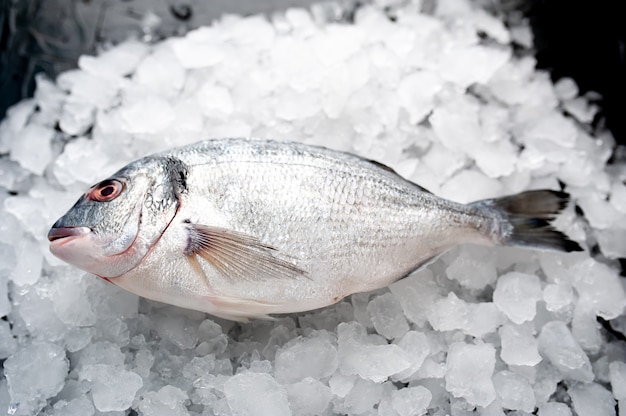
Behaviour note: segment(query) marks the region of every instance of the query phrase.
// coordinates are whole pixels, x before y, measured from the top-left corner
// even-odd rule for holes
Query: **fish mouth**
[[[91,229],[87,227],[54,227],[50,229],[47,237],[50,242],[59,245],[68,242],[73,239],[83,236],[91,232]]]

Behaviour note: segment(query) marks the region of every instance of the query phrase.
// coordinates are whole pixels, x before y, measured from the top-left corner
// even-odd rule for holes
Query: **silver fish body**
[[[569,251],[581,248],[546,223],[567,203],[567,194],[549,191],[538,191],[464,205],[439,198],[380,164],[349,154],[303,144],[249,139],[208,140],[137,160],[91,189],[53,227],[49,235],[52,253],[67,261],[141,296],[235,320],[316,309],[334,303],[351,294],[383,287],[407,275],[451,247],[462,243],[527,245]]]

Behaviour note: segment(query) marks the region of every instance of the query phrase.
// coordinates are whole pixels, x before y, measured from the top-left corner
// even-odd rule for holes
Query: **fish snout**
[[[87,234],[91,232],[91,229],[87,227],[56,227],[56,223],[50,230],[48,234],[48,240],[51,242],[72,237],[79,237]]]

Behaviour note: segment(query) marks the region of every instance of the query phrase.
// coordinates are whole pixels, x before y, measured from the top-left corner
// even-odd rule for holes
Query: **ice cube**
[[[493,381],[496,391],[503,407],[507,409],[516,410],[521,410],[525,412],[531,413],[535,408],[536,403],[534,393],[528,381],[520,375],[508,370],[504,370],[494,374]]]
[[[468,203],[483,199],[496,197],[501,194],[503,189],[501,184],[498,180],[488,177],[482,173],[475,170],[463,170],[454,176],[440,188],[440,196],[457,202]]]
[[[357,376],[346,376],[338,372],[329,379],[329,387],[331,388],[331,392],[336,396],[340,398],[344,398],[351,390],[356,382]]]
[[[416,331],[408,331],[396,344],[406,352],[411,364],[410,367],[394,375],[394,379],[405,380],[412,376],[415,372],[419,370],[425,359],[430,354],[430,348],[428,340],[424,333]]]
[[[168,98],[174,98],[180,91],[183,87],[186,75],[185,70],[178,61],[170,43],[165,43],[156,47],[152,52],[139,63],[134,75],[134,81],[139,85],[158,95]]]
[[[610,267],[591,258],[587,258],[581,262],[574,264],[570,269],[572,275],[573,285],[580,297],[580,302],[584,302],[591,307],[596,314],[608,320],[613,319],[622,314],[626,303],[626,297],[625,290],[618,275],[618,271]]]
[[[461,247],[459,253],[448,267],[446,271],[448,278],[458,281],[464,287],[470,289],[482,289],[486,286],[495,283],[497,277],[497,273],[495,265],[495,252],[483,247],[466,245]]]
[[[432,305],[441,297],[442,288],[436,282],[432,273],[429,269],[424,269],[420,271],[412,274],[406,278],[392,284],[389,288],[399,301],[408,319],[422,327],[427,320],[427,317]]]
[[[586,351],[592,354],[598,353],[603,343],[603,339],[600,330],[600,324],[597,322],[593,307],[582,300],[575,305],[574,312],[572,319],[572,334],[580,346]]]
[[[609,364],[609,373],[612,390],[615,399],[621,403],[625,403],[626,397],[626,363],[622,361],[614,361]]]
[[[370,301],[367,307],[371,320],[378,333],[389,339],[398,338],[402,337],[409,329],[409,327],[400,304],[395,296],[391,293],[387,293],[376,297]]]
[[[233,112],[235,108],[230,92],[226,88],[209,82],[203,85],[199,90],[196,97],[198,104],[207,118],[220,120],[227,119]]]
[[[391,402],[393,409],[397,412],[399,416],[405,416],[422,415],[426,414],[427,410],[432,399],[432,394],[428,389],[422,386],[416,386],[414,387],[409,387],[398,390],[393,390],[391,394]]]
[[[535,316],[536,312],[536,302],[542,298],[540,282],[537,276],[516,272],[509,272],[498,279],[493,296],[493,300],[496,306],[513,322],[517,324],[532,320]]]
[[[101,53],[97,57],[85,55],[81,56],[78,60],[78,66],[86,72],[92,74],[106,78],[113,77],[122,77],[131,74],[137,65],[148,52],[150,47],[149,45],[132,39],[121,43],[110,49]]]
[[[11,160],[18,162],[22,167],[38,175],[42,175],[48,165],[53,159],[53,152],[51,147],[51,143],[56,134],[52,128],[36,124],[28,124],[25,128],[20,131],[15,139],[11,144],[9,151]]]
[[[560,282],[546,285],[543,291],[543,300],[545,301],[547,310],[553,312],[561,311],[570,306],[574,299],[573,291],[571,285],[567,282]]]
[[[166,129],[174,120],[173,116],[174,112],[170,103],[159,96],[145,94],[139,98],[124,104],[126,105],[120,108],[120,112],[124,130],[131,134],[153,134],[158,133]]]
[[[411,363],[403,349],[396,344],[387,344],[383,337],[367,336],[364,327],[355,322],[341,324],[337,327],[338,335],[339,369],[346,375],[356,374],[365,379],[380,383],[384,381],[390,376],[405,370],[410,367]]]
[[[500,68],[506,64],[510,57],[510,51],[504,49],[490,48],[477,45],[476,46],[458,45],[445,51],[439,63],[439,74],[444,80],[452,82],[462,88],[466,88],[475,83],[484,84],[488,82]]]
[[[576,384],[571,387],[567,391],[572,400],[574,410],[578,416],[615,416],[615,401],[611,393],[602,386],[596,383],[591,383],[587,384]]]
[[[626,228],[611,228],[613,229],[601,230],[597,230],[596,234],[602,253],[609,258],[626,258]]]
[[[358,377],[352,389],[350,391],[346,396],[343,401],[335,405],[333,409],[335,413],[346,414],[353,414],[357,415],[372,411],[374,407],[378,404],[381,399],[384,389],[383,385],[369,380],[364,380]]]
[[[17,341],[12,334],[8,321],[0,320],[0,359],[5,359],[11,355],[16,351],[17,347]]]
[[[538,416],[572,416],[572,412],[567,404],[558,402],[549,402],[539,406],[538,412]]]
[[[54,288],[55,292],[58,296],[53,297],[54,310],[61,321],[68,325],[76,327],[89,327],[94,325],[96,321],[96,316],[91,307],[90,302],[86,294],[86,289],[82,284],[84,277],[84,272],[73,270],[68,273],[59,276],[55,279]]]
[[[127,410],[132,404],[137,392],[143,385],[143,380],[137,373],[123,369],[123,367],[103,364],[85,365],[80,373],[80,378],[87,380],[93,383],[91,390],[93,401],[96,409],[102,412],[119,411]]]
[[[335,346],[323,335],[310,338],[303,338],[299,337],[291,340],[276,352],[275,363],[275,374],[277,381],[284,384],[297,382],[309,377],[316,379],[320,379],[331,376],[336,370],[338,365],[337,350]]]
[[[495,349],[491,344],[473,345],[460,342],[455,342],[449,347],[446,365],[447,367],[445,376],[446,388],[454,397],[463,397],[469,404],[485,407],[495,400],[496,396],[496,392],[492,380],[492,376],[495,366]]]
[[[173,50],[183,67],[187,69],[200,68],[212,66],[222,61],[225,54],[225,47],[221,43],[221,37],[217,28],[213,27],[203,27],[189,32],[185,37],[172,40],[171,43]]]
[[[400,82],[397,89],[398,97],[400,104],[409,113],[409,119],[412,124],[418,123],[428,115],[434,109],[434,97],[441,89],[443,85],[443,80],[434,72],[426,70],[420,70],[412,73],[403,78]]]
[[[439,300],[433,305],[428,316],[429,322],[433,328],[438,331],[448,331],[465,328],[468,324],[468,304],[464,301],[460,299],[452,292],[450,292],[447,297]]]
[[[173,415],[182,416],[186,416],[190,415],[185,404],[188,399],[188,395],[180,389],[174,386],[167,385],[156,391],[150,391],[144,394],[138,406],[143,416],[168,416]]]
[[[567,100],[575,98],[579,94],[579,90],[577,84],[572,78],[565,77],[560,79],[556,82],[554,86],[555,92],[557,96],[560,100]]]
[[[271,375],[263,373],[245,372],[236,375],[226,381],[223,386],[226,399],[231,412],[232,416],[247,416],[251,415],[260,416],[289,416],[292,414],[289,406],[287,393],[283,387],[277,383]]]
[[[64,103],[59,125],[61,130],[71,136],[78,136],[84,134],[89,128],[93,126],[95,119],[96,110],[94,106],[88,103],[82,102],[75,99],[69,99]]]
[[[8,384],[10,396],[13,403],[19,403],[19,410],[21,414],[37,414],[46,404],[47,399],[51,398],[61,391],[69,370],[69,362],[63,349],[57,345],[49,342],[35,342],[19,350],[4,362],[4,371]]]
[[[158,314],[153,317],[154,326],[161,339],[168,341],[182,349],[194,349],[198,342],[197,326],[184,316],[171,314],[165,315]]]
[[[17,286],[31,285],[35,284],[40,278],[43,258],[38,244],[27,238],[21,238],[15,247],[16,255],[16,264],[11,273],[10,278]]]
[[[560,321],[552,321],[544,325],[538,338],[538,344],[540,353],[567,378],[587,383],[592,381],[594,377],[589,359],[575,340],[571,333],[564,323]]]
[[[328,406],[333,396],[328,386],[313,378],[308,377],[296,383],[285,386],[287,393],[291,410],[294,415],[310,416],[322,415]]]
[[[510,365],[527,366],[534,366],[543,360],[539,354],[537,340],[533,337],[531,328],[527,326],[519,326],[511,324],[505,324],[499,331],[501,339],[501,357],[503,361]]]

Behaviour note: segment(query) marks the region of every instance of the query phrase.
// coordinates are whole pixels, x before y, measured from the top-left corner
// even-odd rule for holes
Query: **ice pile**
[[[17,415],[273,415],[470,415],[609,416],[626,407],[626,344],[622,336],[626,330],[624,279],[620,277],[616,259],[626,257],[626,165],[607,165],[613,144],[610,136],[589,126],[596,110],[569,79],[552,84],[547,73],[535,71],[532,57],[512,53],[531,44],[530,30],[523,22],[509,27],[470,1],[440,0],[434,3],[383,1],[358,9],[352,22],[332,22],[341,12],[336,6],[315,6],[311,11],[292,9],[269,18],[228,16],[208,27],[153,45],[130,40],[95,57],[81,57],[78,69],[64,73],[54,82],[39,77],[35,97],[15,106],[0,126],[0,309],[0,357],[5,378],[0,383],[0,408]],[[558,220],[558,226],[592,252],[561,254],[509,248],[457,247],[426,268],[376,293],[358,294],[323,310],[241,325],[141,299],[66,265],[48,254],[46,236],[49,225],[68,209],[87,186],[141,155],[210,137],[251,136],[302,141],[354,152],[390,165],[406,177],[440,195],[462,202],[535,188],[566,189],[585,215],[577,215],[572,204]]]

